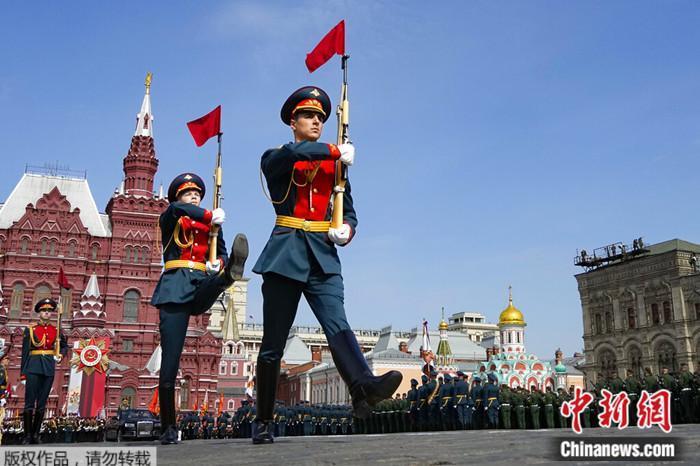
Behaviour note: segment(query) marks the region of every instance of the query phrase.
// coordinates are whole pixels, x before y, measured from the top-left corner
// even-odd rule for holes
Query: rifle
[[[341,97],[336,112],[338,121],[337,136],[337,143],[338,145],[350,142],[349,135],[349,110],[347,72],[347,61],[350,55],[343,55],[341,64],[343,72],[343,83],[341,89]],[[348,176],[347,166],[338,160],[336,161],[335,182],[331,228],[339,228],[343,223],[343,195]]]
[[[218,146],[217,160],[214,172],[214,182],[213,205],[213,209],[219,208],[220,204],[222,179],[221,154],[221,141],[223,133],[219,132],[217,136]],[[209,235],[209,261],[213,264],[217,257],[217,248],[219,225],[212,225]]]

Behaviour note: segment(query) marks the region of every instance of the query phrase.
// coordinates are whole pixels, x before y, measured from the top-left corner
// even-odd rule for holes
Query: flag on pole
[[[199,147],[206,143],[210,138],[219,134],[220,133],[221,109],[220,105],[206,115],[187,123],[187,126],[197,146]]]
[[[336,54],[345,55],[345,24],[343,19],[333,28],[329,31],[312,51],[307,54],[305,62],[308,70],[311,73],[324,64]]]
[[[160,343],[155,349],[144,368],[148,370],[151,375],[156,374],[160,370],[162,358],[162,349]]]
[[[158,388],[157,386],[154,390],[153,394],[148,406],[149,411],[155,416],[158,416],[160,411],[159,398],[158,392]]]
[[[71,289],[72,286],[69,284],[66,276],[62,267],[60,267],[59,272],[58,283],[61,289],[67,289],[65,290]]]

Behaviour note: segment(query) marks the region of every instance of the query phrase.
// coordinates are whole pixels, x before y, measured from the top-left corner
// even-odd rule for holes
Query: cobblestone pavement
[[[313,437],[290,437],[278,438],[273,445],[252,445],[250,440],[205,440],[187,441],[178,445],[158,446],[158,465],[243,465],[247,464],[295,466],[300,465],[361,465],[368,464],[391,465],[534,464],[625,464],[700,464],[700,425],[679,425],[669,434],[663,434],[658,428],[641,430],[635,427],[620,431],[616,429],[586,429],[580,437],[569,430],[514,430],[414,433]],[[577,440],[592,440],[604,438],[628,439],[633,437],[679,439],[682,461],[605,462],[593,461],[584,463],[558,461],[558,439]],[[147,445],[143,441],[129,445]]]

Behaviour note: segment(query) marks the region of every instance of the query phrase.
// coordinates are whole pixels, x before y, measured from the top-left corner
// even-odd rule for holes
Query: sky
[[[349,62],[350,132],[357,154],[350,175],[359,223],[353,243],[341,250],[347,315],[352,327],[409,330],[426,318],[435,329],[441,313],[482,312],[491,323],[508,304],[508,286],[512,284],[514,303],[525,315],[527,350],[551,358],[558,347],[568,355],[583,348],[581,307],[575,276],[583,271],[572,263],[577,251],[641,237],[649,244],[676,238],[699,243],[700,220],[695,206],[700,135],[700,27],[700,3],[691,1],[444,1],[323,1],[251,1],[163,2],[6,2],[0,20],[0,153],[5,177],[0,186],[0,202],[6,199],[28,164],[57,163],[86,172],[94,197],[102,212],[119,181],[143,95],[146,71],[154,72],[151,92],[156,153],[160,161],[157,182],[166,185],[180,172],[195,171],[208,180],[215,164],[215,141],[197,149],[184,124],[222,104],[225,233],[246,232],[251,246],[250,268],[264,246],[274,222],[274,211],[260,189],[259,162],[262,152],[291,140],[290,130],[279,120],[279,109],[290,92],[306,84],[324,88],[336,104],[341,77],[339,57],[309,75],[303,58],[340,19],[345,19]],[[247,313],[262,322],[260,277],[251,273]],[[296,324],[317,323],[305,303],[297,316]],[[322,141],[335,142],[335,123],[330,119]]]

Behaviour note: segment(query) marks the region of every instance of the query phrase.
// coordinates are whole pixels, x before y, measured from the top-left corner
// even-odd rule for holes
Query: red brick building
[[[151,111],[150,88],[148,84],[128,153],[123,160],[123,180],[113,180],[119,186],[107,203],[104,213],[99,211],[86,177],[54,170],[27,170],[4,203],[0,204],[0,283],[3,300],[0,304],[0,339],[4,339],[6,349],[11,348],[6,364],[14,395],[8,407],[11,414],[23,406],[24,386],[18,382],[23,328],[36,320],[33,304],[45,296],[58,296],[57,273],[62,266],[73,289],[63,294],[64,310],[62,327],[71,347],[79,339],[94,337],[109,337],[111,341],[110,358],[119,364],[109,371],[105,386],[107,414],[114,413],[122,397],[129,397],[132,406],[147,406],[159,377],[144,368],[159,342],[158,310],[149,304],[162,267],[160,236],[158,217],[168,204],[161,193],[155,194],[153,183],[158,166],[152,134],[153,115]],[[181,364],[177,396],[183,409],[202,403],[207,393],[210,401],[216,399],[217,379],[222,348],[221,340],[207,330],[209,315],[205,314],[191,319]],[[62,410],[65,404],[70,371],[65,359],[58,368],[48,404],[49,414]]]

